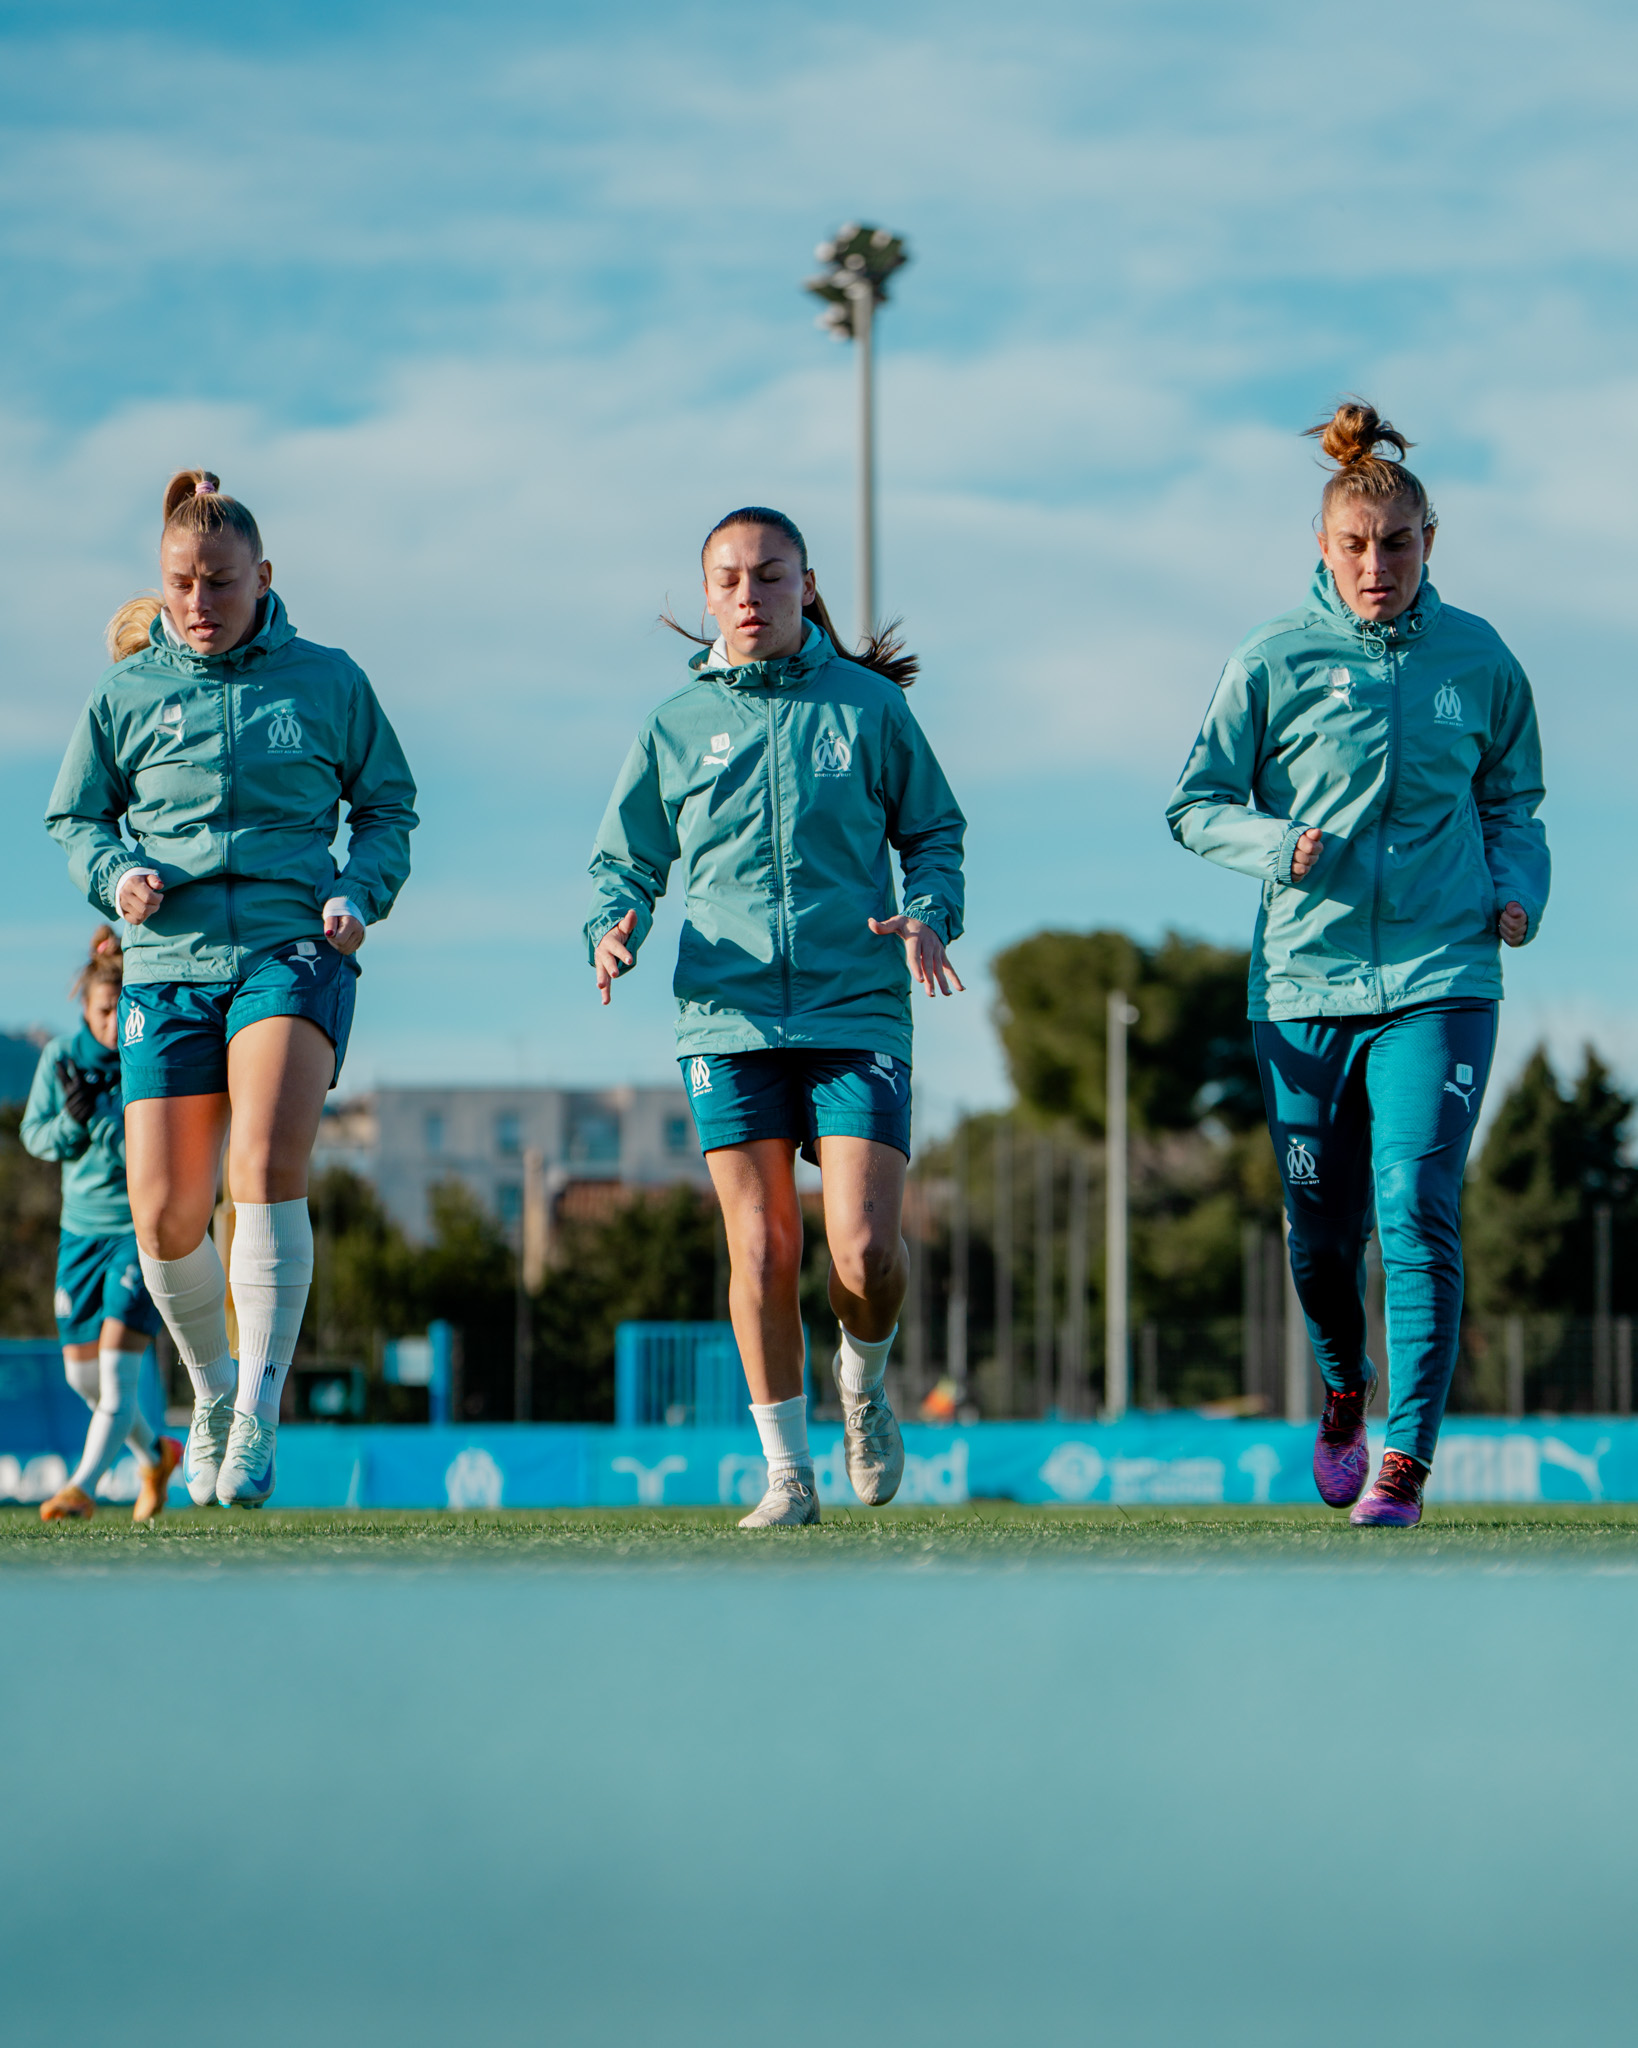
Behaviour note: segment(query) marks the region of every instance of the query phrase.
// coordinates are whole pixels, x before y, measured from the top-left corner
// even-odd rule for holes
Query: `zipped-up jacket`
[[[125,983],[239,980],[273,947],[323,935],[323,903],[344,894],[371,924],[385,918],[408,874],[415,789],[402,750],[366,676],[346,654],[298,638],[275,594],[268,595],[262,627],[247,645],[209,659],[170,642],[156,616],[149,646],[104,672],[75,728],[50,802],[46,826],[67,851],[72,879],[98,909],[115,918],[118,879],[132,868],[157,870],[167,891],[160,909],[125,938]],[[342,801],[350,808],[347,864],[339,870],[331,850]]]
[[[1257,629],[1229,659],[1167,813],[1173,835],[1187,848],[1263,883],[1249,980],[1249,1015],[1270,1020],[1381,1013],[1424,1000],[1502,995],[1497,917],[1511,900],[1524,907],[1534,939],[1546,907],[1551,869],[1544,831],[1535,814],[1544,794],[1539,736],[1530,686],[1517,660],[1485,620],[1444,605],[1425,577],[1414,606],[1392,622],[1363,621],[1345,606],[1321,563],[1306,603]],[[1323,833],[1319,862],[1300,879],[1291,872],[1297,839],[1309,827]]]
[[[802,1047],[877,1050],[907,1060],[911,1057],[910,981],[902,940],[873,935],[866,920],[897,914],[890,848],[900,855],[906,910],[950,942],[962,931],[964,818],[900,687],[840,655],[811,625],[800,653],[784,660],[723,667],[706,651],[691,660],[692,680],[648,717],[629,752],[599,831],[592,862],[593,900],[585,931],[588,953],[629,910],[637,912],[632,950],[645,940],[674,862],[683,863],[684,921],[674,982],[680,1054]]]
[[[37,1066],[21,1124],[22,1144],[36,1158],[61,1162],[61,1228],[79,1236],[109,1236],[129,1231],[133,1226],[127,1190],[124,1130],[118,1053],[103,1047],[83,1024],[75,1033],[48,1040]],[[97,1094],[89,1125],[80,1123],[67,1112],[55,1064],[66,1057],[92,1078]]]

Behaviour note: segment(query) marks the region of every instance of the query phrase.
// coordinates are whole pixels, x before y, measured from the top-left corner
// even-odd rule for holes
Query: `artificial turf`
[[[1419,1530],[1358,1530],[1324,1507],[1042,1507],[979,1501],[964,1507],[878,1511],[831,1509],[818,1529],[748,1532],[737,1529],[738,1508],[534,1510],[471,1512],[355,1510],[174,1511],[139,1529],[122,1509],[104,1509],[91,1522],[42,1525],[34,1508],[0,1508],[0,1566],[65,1566],[152,1562],[185,1568],[241,1560],[301,1568],[343,1562],[687,1563],[867,1561],[1004,1563],[1041,1561],[1180,1566],[1267,1562],[1388,1563],[1438,1560],[1519,1565],[1541,1562],[1638,1566],[1638,1505],[1430,1507]]]

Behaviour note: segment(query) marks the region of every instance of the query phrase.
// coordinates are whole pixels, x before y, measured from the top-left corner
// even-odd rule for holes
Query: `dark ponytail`
[[[842,657],[869,669],[902,688],[909,688],[919,673],[919,658],[905,651],[898,619],[871,633],[859,651],[849,654],[821,596],[816,588],[813,600],[803,607],[803,618],[818,627]],[[702,558],[711,541],[724,531],[741,526],[763,526],[776,530],[797,549],[804,575],[810,566],[804,535],[788,516],[772,508],[753,506],[740,508],[727,515],[712,528],[702,547]],[[712,646],[711,637],[688,630],[668,611],[661,614],[660,622],[698,645]]]

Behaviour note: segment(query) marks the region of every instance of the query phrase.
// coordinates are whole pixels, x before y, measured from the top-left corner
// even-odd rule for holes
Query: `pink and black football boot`
[[[1315,1443],[1312,1472],[1321,1498],[1333,1508],[1347,1507],[1358,1500],[1365,1485],[1369,1464],[1365,1416],[1379,1386],[1375,1370],[1364,1387],[1342,1393],[1330,1388]]]
[[[1350,1522],[1361,1527],[1374,1525],[1406,1527],[1418,1525],[1422,1514],[1422,1493],[1429,1469],[1405,1454],[1389,1451],[1384,1456],[1375,1483],[1351,1511]]]

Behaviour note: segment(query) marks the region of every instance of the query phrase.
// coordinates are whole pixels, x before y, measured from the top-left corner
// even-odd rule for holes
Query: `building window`
[[[619,1116],[605,1112],[587,1111],[573,1117],[568,1134],[568,1158],[571,1163],[587,1165],[618,1165],[621,1151],[621,1130]]]
[[[674,1117],[667,1120],[665,1126],[665,1144],[668,1151],[675,1154],[685,1153],[690,1149],[691,1123],[687,1117]]]
[[[507,1182],[498,1185],[496,1191],[496,1209],[499,1220],[504,1227],[515,1230],[521,1222],[523,1210],[523,1190],[519,1183]]]
[[[425,1150],[430,1154],[439,1154],[443,1151],[445,1134],[445,1120],[442,1113],[434,1111],[425,1114],[423,1129]]]
[[[501,1156],[514,1157],[520,1154],[523,1148],[522,1117],[517,1111],[503,1111],[497,1114],[495,1121],[495,1147]]]

